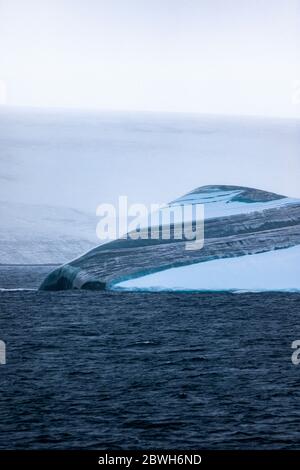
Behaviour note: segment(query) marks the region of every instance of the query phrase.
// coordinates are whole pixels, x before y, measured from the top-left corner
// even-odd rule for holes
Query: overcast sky
[[[296,90],[300,85],[300,0],[64,0],[0,0],[0,100],[2,104],[17,106],[95,108],[103,110],[131,110],[263,115],[289,117],[300,117],[300,94]]]

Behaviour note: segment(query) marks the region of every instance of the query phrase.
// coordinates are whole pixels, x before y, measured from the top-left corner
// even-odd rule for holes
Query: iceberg
[[[39,289],[46,290],[77,289],[112,290],[203,290],[207,291],[226,290],[232,291],[245,290],[297,290],[300,286],[299,266],[300,242],[300,200],[252,188],[237,186],[213,185],[198,188],[170,203],[170,207],[189,204],[204,204],[205,218],[205,234],[204,247],[200,250],[186,250],[186,239],[167,239],[139,239],[121,238],[99,246],[91,250],[82,256],[56,269],[47,276]]]

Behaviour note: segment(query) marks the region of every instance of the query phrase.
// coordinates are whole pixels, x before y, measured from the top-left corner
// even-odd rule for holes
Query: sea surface
[[[300,337],[300,295],[292,293],[232,294],[90,292],[86,291],[40,292],[35,289],[52,267],[22,266],[1,266],[0,271],[0,338],[7,343],[7,365],[0,365],[0,449],[214,449],[300,449],[300,366],[293,365],[291,343]]]

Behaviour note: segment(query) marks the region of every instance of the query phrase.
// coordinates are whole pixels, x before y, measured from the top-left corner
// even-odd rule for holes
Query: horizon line
[[[189,111],[179,111],[136,109],[132,110],[126,109],[116,109],[92,107],[62,106],[19,105],[10,104],[0,104],[0,110],[18,110],[23,111],[23,110],[43,112],[61,112],[78,113],[80,112],[96,114],[134,114],[165,115],[170,115],[178,117],[183,116],[205,116],[213,118],[223,117],[232,118],[242,118],[270,120],[287,120],[296,121],[300,120],[300,116],[281,115],[261,114],[251,114],[247,113],[243,114],[235,113]]]

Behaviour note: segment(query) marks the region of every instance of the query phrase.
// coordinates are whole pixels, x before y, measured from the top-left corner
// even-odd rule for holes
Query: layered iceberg
[[[216,291],[259,290],[300,290],[300,200],[251,188],[218,185],[201,187],[172,202],[169,206],[204,204],[205,216],[205,236],[204,247],[200,250],[186,250],[186,240],[171,239],[138,239],[122,238],[97,247],[76,260],[62,266],[51,273],[40,286],[43,290],[77,289],[182,290]]]

